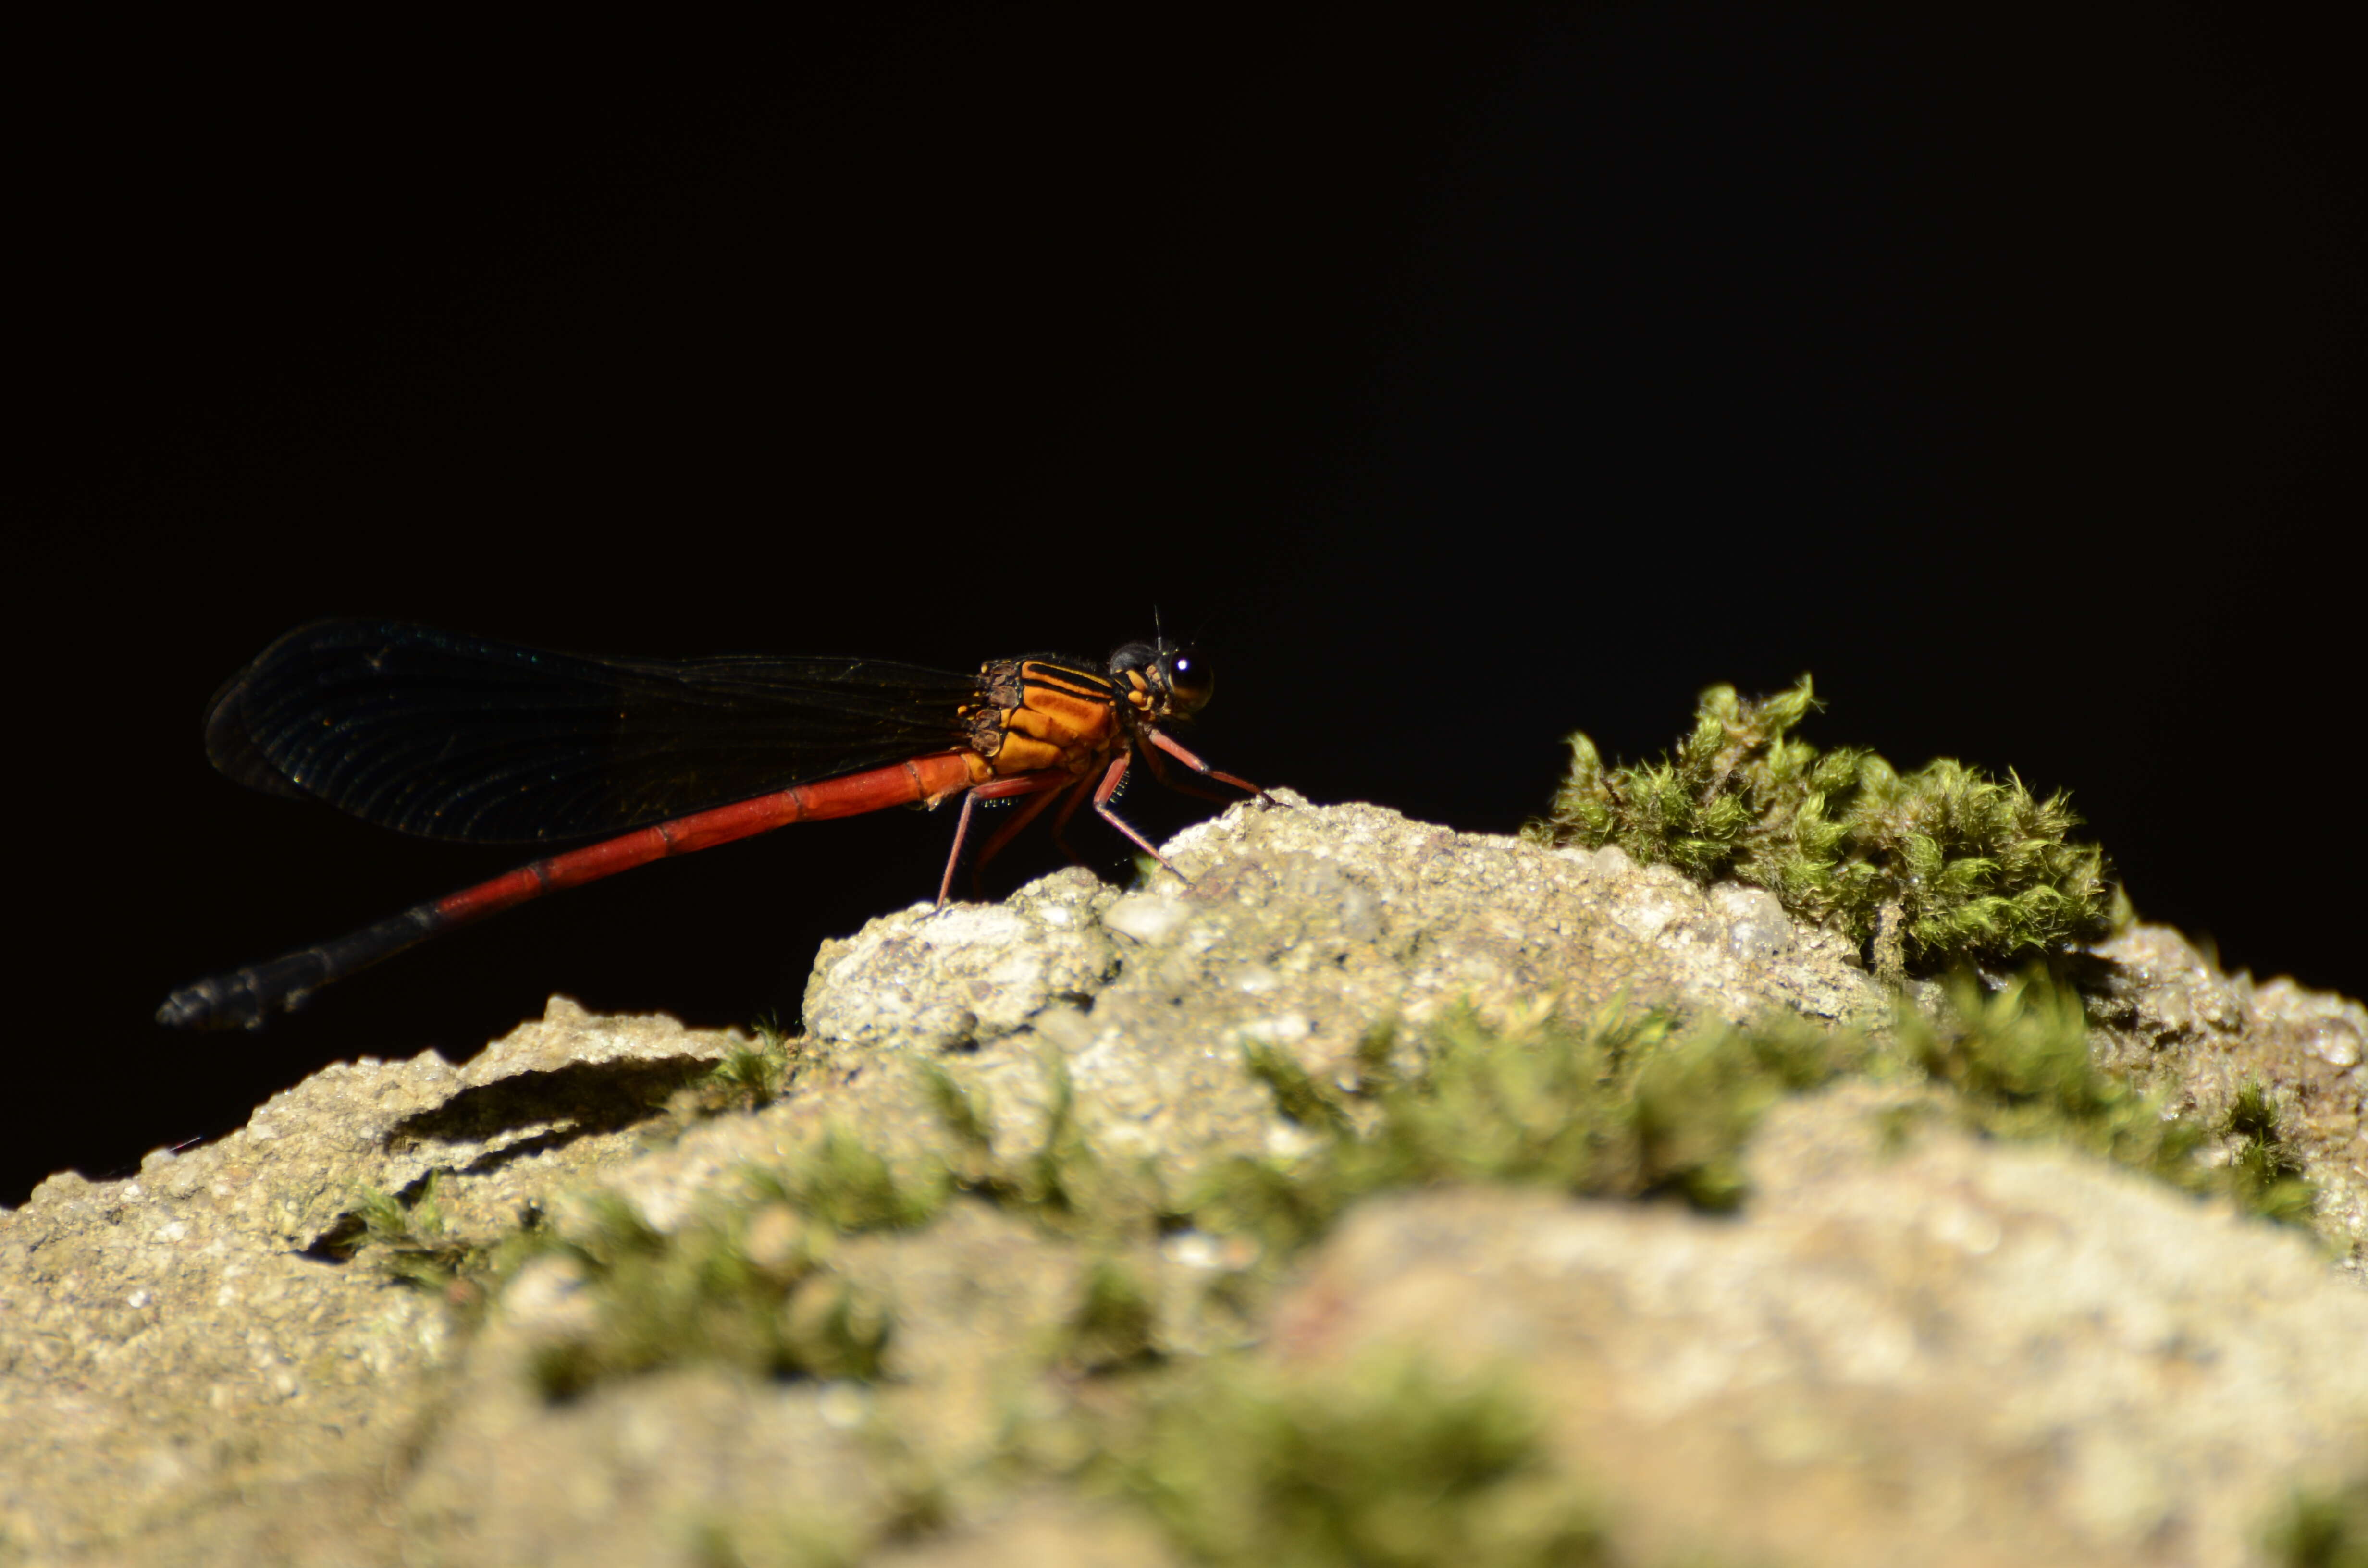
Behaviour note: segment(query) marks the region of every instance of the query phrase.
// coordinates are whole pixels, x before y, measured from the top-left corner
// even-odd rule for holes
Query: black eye
[[[1213,674],[1207,661],[1195,652],[1181,651],[1168,656],[1167,662],[1167,683],[1175,708],[1185,713],[1195,712],[1209,701],[1213,693]]]

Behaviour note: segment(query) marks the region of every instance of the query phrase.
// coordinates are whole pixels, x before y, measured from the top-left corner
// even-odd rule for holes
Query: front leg
[[[1215,769],[1194,753],[1155,726],[1144,724],[1140,729],[1154,746],[1180,761],[1200,775],[1234,787],[1258,800],[1262,804],[1274,805],[1272,798],[1260,787],[1244,778]],[[1168,780],[1164,767],[1147,753],[1156,777],[1174,787],[1207,799],[1222,801],[1224,797],[1183,786],[1179,781]]]
[[[1174,774],[1156,749],[1146,749],[1142,756],[1156,779],[1166,788],[1179,793],[1217,803],[1230,805],[1235,799]]]

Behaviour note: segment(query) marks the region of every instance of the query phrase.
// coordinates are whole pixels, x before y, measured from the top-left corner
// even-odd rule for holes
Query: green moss
[[[1124,1487],[1152,1512],[1177,1545],[1200,1562],[1310,1568],[1455,1563],[1463,1568],[1577,1565],[1610,1561],[1596,1513],[1547,1462],[1539,1417],[1507,1378],[1458,1381],[1409,1360],[1393,1367],[1294,1379],[1224,1366],[1204,1369],[1154,1408],[1143,1433],[1116,1461]]]
[[[701,1108],[712,1115],[728,1109],[757,1110],[780,1096],[794,1068],[795,1051],[791,1036],[776,1018],[768,1015],[757,1019],[753,1027],[757,1037],[753,1044],[734,1048],[696,1087]]]
[[[1081,1370],[1098,1372],[1112,1370],[1155,1359],[1157,1354],[1158,1306],[1138,1272],[1120,1259],[1103,1256],[1088,1267],[1076,1306],[1064,1326],[1063,1361]]]
[[[455,1306],[472,1310],[483,1305],[520,1263],[554,1244],[538,1207],[529,1204],[521,1213],[516,1227],[488,1241],[465,1237],[450,1226],[438,1194],[441,1173],[430,1172],[407,1198],[365,1185],[356,1188],[356,1202],[346,1221],[324,1244],[333,1255],[359,1259],[396,1283],[442,1295]]]
[[[844,1129],[832,1126],[811,1150],[779,1168],[756,1172],[751,1177],[759,1193],[784,1200],[802,1213],[837,1233],[911,1229],[928,1223],[942,1210],[952,1186],[949,1172],[937,1161],[918,1161],[902,1168]]]
[[[2074,991],[2036,970],[1992,992],[1963,974],[1951,982],[1938,1017],[1907,1013],[1897,1027],[1898,1050],[1909,1063],[1956,1092],[1964,1118],[1991,1134],[2062,1142],[2197,1193],[2229,1197],[2248,1211],[2288,1223],[2307,1224],[2316,1195],[2280,1137],[2274,1105],[2259,1084],[2248,1085],[2216,1129],[2167,1114],[2162,1101],[2099,1069],[2090,1051],[2081,1001]],[[2205,1158],[2214,1134],[2236,1142],[2226,1164],[2213,1164]]]
[[[2302,1164],[2284,1142],[2278,1109],[2269,1088],[2257,1079],[2244,1083],[2217,1131],[2233,1143],[2228,1169],[2230,1182],[2240,1202],[2255,1211],[2289,1223],[2307,1224],[2316,1206],[2316,1189],[2306,1177]]]
[[[758,1518],[715,1518],[699,1521],[688,1531],[687,1560],[695,1568],[852,1568],[863,1560],[869,1534],[836,1520],[817,1521],[770,1515]]]
[[[2280,1220],[2306,1218],[2312,1193],[2279,1137],[2275,1104],[2255,1085],[2217,1129],[2201,1127],[2094,1066],[2078,995],[2038,970],[1995,991],[1960,976],[1934,1018],[1907,1011],[1887,1040],[1791,1019],[1688,1028],[1666,1012],[1613,1013],[1575,1025],[1543,1012],[1493,1029],[1467,1013],[1452,1015],[1404,1048],[1385,1030],[1367,1037],[1343,1074],[1314,1076],[1286,1052],[1253,1046],[1243,1061],[1286,1116],[1315,1135],[1304,1153],[1235,1156],[1175,1191],[1151,1167],[1110,1161],[1083,1132],[1064,1061],[1046,1053],[1042,1134],[1016,1155],[996,1150],[992,1108],[941,1066],[923,1079],[947,1136],[939,1152],[894,1159],[836,1129],[786,1167],[755,1175],[747,1195],[666,1236],[612,1204],[590,1234],[566,1243],[597,1291],[598,1328],[549,1350],[539,1371],[553,1393],[570,1393],[600,1378],[697,1358],[776,1375],[870,1376],[876,1370],[888,1319],[829,1268],[830,1242],[842,1233],[927,1225],[956,1192],[977,1196],[1093,1249],[1094,1262],[1049,1358],[1074,1370],[1108,1371],[1156,1360],[1162,1339],[1157,1301],[1127,1260],[1176,1228],[1253,1239],[1252,1264],[1218,1280],[1251,1307],[1291,1256],[1327,1233],[1352,1204],[1379,1192],[1446,1184],[1521,1184],[1598,1197],[1673,1196],[1708,1211],[1733,1209],[1746,1197],[1741,1154],[1761,1118],[1782,1097],[1852,1072],[1918,1076],[1952,1092],[1941,1105],[1987,1134],[2062,1142],[2200,1193],[2220,1194]],[[430,1282],[484,1267],[442,1238],[429,1187],[408,1210],[385,1199],[364,1206],[362,1220],[391,1265]],[[2209,1163],[2215,1131],[2230,1145],[2230,1159]],[[1903,1144],[1913,1131],[1903,1122],[1886,1131]]]
[[[1903,776],[1875,753],[1847,747],[1822,752],[1791,733],[1816,705],[1807,676],[1789,691],[1747,702],[1725,686],[1702,693],[1693,733],[1660,761],[1610,768],[1584,733],[1571,736],[1572,764],[1548,815],[1524,829],[1533,841],[1555,845],[1617,846],[1641,863],[1672,865],[1702,882],[1727,877],[1769,889],[1796,916],[1849,931],[1886,977],[2064,951],[2109,933],[2118,908],[2099,848],[2068,839],[2078,821],[2063,794],[2035,799],[2010,772],[2003,781],[1946,758]]]
[[[2368,1568],[2368,1475],[2364,1475],[2338,1489],[2306,1491],[2297,1495],[2270,1531],[2268,1542],[2273,1561],[2283,1568]]]
[[[993,1156],[993,1122],[985,1104],[939,1062],[924,1059],[918,1065],[923,1087],[944,1129],[950,1133],[966,1164],[981,1166]]]
[[[1823,1082],[1867,1051],[1862,1040],[1799,1023],[1683,1031],[1669,1015],[1651,1012],[1565,1028],[1547,1017],[1493,1030],[1467,1014],[1449,1017],[1409,1051],[1424,1067],[1406,1075],[1392,1070],[1393,1035],[1377,1030],[1361,1042],[1345,1083],[1314,1078],[1287,1053],[1258,1045],[1245,1051],[1245,1069],[1268,1085],[1286,1116],[1321,1135],[1315,1148],[1296,1155],[1236,1155],[1179,1192],[1165,1187],[1154,1172],[1105,1160],[1076,1128],[1064,1069],[1048,1057],[1046,1127],[1030,1152],[1013,1159],[994,1153],[986,1108],[941,1068],[927,1080],[953,1147],[948,1162],[953,1187],[1023,1213],[1056,1233],[1094,1240],[1108,1258],[1182,1227],[1252,1238],[1267,1271],[1328,1231],[1347,1207],[1374,1192],[1446,1183],[1522,1183],[1596,1195],[1673,1194],[1709,1210],[1731,1208],[1743,1194],[1738,1154],[1759,1118],[1783,1093]],[[1072,1326],[1073,1361],[1104,1366],[1136,1355],[1154,1342],[1148,1304],[1111,1264],[1098,1272]]]
[[[807,1220],[778,1203],[739,1204],[717,1209],[672,1233],[654,1231],[620,1199],[600,1202],[590,1228],[563,1244],[595,1291],[596,1321],[588,1333],[546,1343],[536,1353],[533,1370],[540,1386],[552,1398],[573,1397],[603,1379],[691,1361],[718,1360],[765,1376],[876,1377],[890,1329],[887,1312],[826,1267],[827,1246]]]
[[[937,1063],[925,1064],[923,1084],[953,1145],[946,1157],[950,1186],[1025,1215],[1055,1233],[1108,1241],[1144,1235],[1169,1209],[1157,1174],[1143,1166],[1122,1166],[1106,1159],[1087,1136],[1075,1115],[1076,1093],[1065,1061],[1057,1051],[1046,1049],[1038,1059],[1045,1088],[1044,1123],[1040,1136],[1026,1154],[1007,1157],[994,1147],[993,1117],[982,1097]]]
[[[1046,1048],[1038,1058],[1047,1089],[1044,1130],[1032,1153],[1015,1165],[996,1165],[970,1185],[973,1190],[1027,1209],[1047,1222],[1094,1229],[1105,1199],[1113,1196],[1105,1165],[1075,1119],[1075,1087],[1064,1058],[1054,1049]]]
[[[367,1253],[382,1274],[399,1282],[427,1290],[439,1290],[451,1281],[469,1259],[471,1249],[461,1240],[449,1234],[435,1192],[439,1175],[431,1171],[409,1204],[395,1194],[367,1185],[357,1187],[351,1217],[360,1222],[360,1234],[353,1239],[355,1253]]]
[[[1281,1113],[1303,1126],[1338,1133],[1349,1131],[1351,1124],[1338,1095],[1319,1085],[1288,1051],[1263,1042],[1252,1042],[1242,1050],[1245,1071],[1269,1088]]]
[[[1408,1079],[1373,1072],[1347,1090],[1314,1079],[1276,1051],[1253,1051],[1248,1069],[1274,1087],[1281,1109],[1327,1138],[1299,1158],[1242,1157],[1225,1163],[1186,1207],[1194,1222],[1213,1230],[1247,1233],[1286,1251],[1320,1235],[1351,1202],[1380,1190],[1448,1183],[1523,1183],[1594,1195],[1676,1194],[1704,1209],[1730,1209],[1743,1195],[1738,1156],[1759,1118],[1783,1093],[1817,1085],[1865,1052],[1859,1039],[1802,1024],[1680,1030],[1668,1014],[1649,1013],[1569,1028],[1547,1022],[1493,1031],[1468,1015],[1449,1017],[1424,1045],[1427,1070]]]
[[[1740,1157],[1760,1119],[1782,1096],[1816,1087],[1844,1073],[1918,1076],[1947,1088],[1961,1119],[1990,1135],[2065,1142],[2199,1194],[2225,1196],[2265,1218],[2306,1224],[2315,1195],[2279,1133],[2274,1104],[2254,1085],[2217,1129],[2168,1115],[2162,1102],[2095,1066],[2078,994],[2037,969],[1993,991],[1964,974],[1951,983],[1937,1017],[1907,1011],[1888,1042],[1783,1017],[1744,1028],[1679,1028],[1667,1014],[1490,1030],[1467,1015],[1449,1017],[1418,1050],[1428,1067],[1404,1080],[1371,1067],[1347,1089],[1314,1077],[1281,1052],[1254,1048],[1245,1065],[1273,1090],[1279,1108],[1324,1140],[1298,1157],[1243,1156],[1224,1163],[1178,1210],[1190,1224],[1251,1235],[1283,1255],[1324,1234],[1349,1205],[1378,1191],[1449,1183],[1518,1183],[1594,1196],[1676,1196],[1706,1211],[1732,1209],[1747,1196]],[[2210,1159],[2216,1133],[2233,1145],[2226,1163]],[[1885,1136],[1904,1144],[1911,1131],[1896,1118]]]
[[[589,1228],[550,1244],[575,1260],[592,1292],[596,1321],[590,1332],[545,1345],[538,1353],[534,1372],[547,1394],[569,1398],[603,1379],[693,1361],[716,1360],[766,1376],[875,1377],[892,1325],[886,1310],[837,1273],[829,1264],[837,1237],[847,1233],[920,1227],[942,1210],[952,1186],[943,1167],[924,1163],[917,1171],[903,1170],[860,1140],[834,1127],[808,1151],[779,1168],[751,1171],[744,1191],[715,1203],[677,1231],[663,1233],[646,1225],[630,1205],[611,1196],[597,1200]]]
[[[1823,1084],[1861,1049],[1856,1038],[1773,1020],[1748,1030],[1716,1030],[1694,1036],[1642,1062],[1620,1129],[1634,1162],[1628,1179],[1639,1194],[1670,1189],[1704,1210],[1726,1210],[1738,1205],[1748,1190],[1740,1167],[1740,1155],[1761,1117],[1783,1096]]]
[[[720,1061],[668,1096],[664,1115],[643,1125],[638,1135],[643,1147],[669,1146],[697,1122],[728,1114],[760,1110],[785,1094],[797,1071],[802,1043],[768,1014],[752,1023],[753,1040],[733,1043]]]
[[[2032,973],[1992,994],[1963,973],[1948,983],[1943,1009],[1935,1017],[1907,1012],[1898,1020],[1897,1032],[1904,1052],[1925,1074],[1985,1107],[2010,1109],[2027,1108],[2060,1121],[2083,1124],[2109,1120],[2112,1112],[2137,1102],[2096,1067],[2089,1051],[2085,1016],[2078,997]]]

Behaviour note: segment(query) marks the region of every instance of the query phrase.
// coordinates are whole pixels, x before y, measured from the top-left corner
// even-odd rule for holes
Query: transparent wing
[[[609,659],[554,653],[404,622],[330,620],[298,629],[275,642],[217,694],[207,722],[208,753],[221,771],[250,786],[323,801],[371,823],[423,836],[477,842],[541,842],[619,832],[809,781],[963,744],[959,710],[977,695],[976,677],[873,660],[731,656],[678,661]]]

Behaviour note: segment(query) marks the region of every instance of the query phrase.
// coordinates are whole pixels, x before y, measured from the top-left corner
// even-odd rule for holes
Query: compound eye
[[[1185,714],[1194,713],[1207,704],[1213,693],[1213,674],[1206,658],[1192,650],[1182,650],[1168,655],[1165,661],[1167,684],[1175,710]]]

